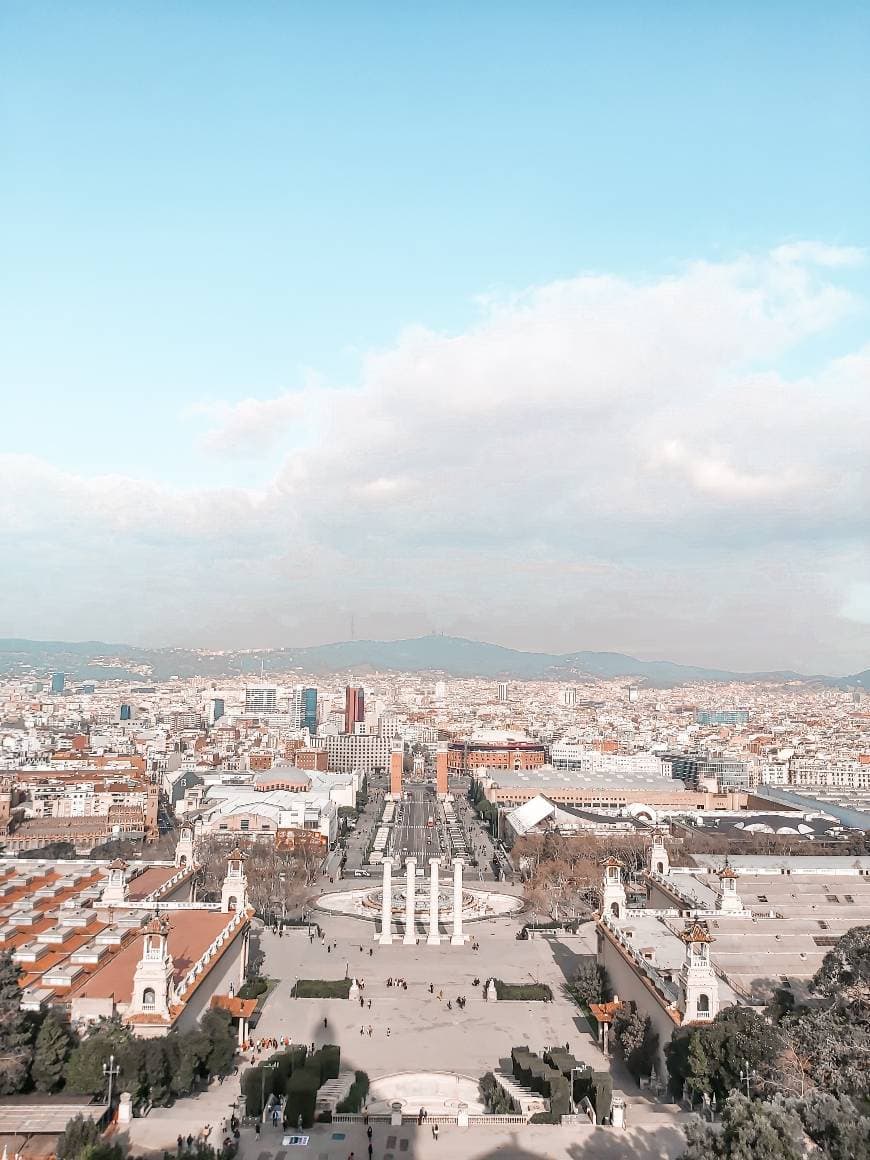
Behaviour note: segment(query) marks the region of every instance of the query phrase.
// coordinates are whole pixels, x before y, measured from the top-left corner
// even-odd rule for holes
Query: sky
[[[870,72],[870,7],[857,3],[495,3],[289,2],[7,3],[0,6],[0,635],[210,647],[311,645],[355,636],[390,639],[436,631],[540,650],[609,649],[646,657],[745,669],[784,668],[841,674],[870,667]]]

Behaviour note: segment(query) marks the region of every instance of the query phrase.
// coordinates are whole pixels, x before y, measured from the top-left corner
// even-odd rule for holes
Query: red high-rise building
[[[345,733],[353,733],[355,725],[359,722],[365,722],[364,688],[347,686],[346,690],[345,711]]]

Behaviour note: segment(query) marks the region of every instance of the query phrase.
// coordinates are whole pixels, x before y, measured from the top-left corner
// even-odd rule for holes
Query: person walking
[[[437,1141],[439,1134],[439,1124],[435,1123],[432,1128],[432,1135],[434,1140]]]

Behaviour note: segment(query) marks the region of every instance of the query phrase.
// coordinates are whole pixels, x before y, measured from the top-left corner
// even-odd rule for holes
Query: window
[[[710,1003],[709,996],[705,993],[703,993],[698,996],[697,1007],[697,1011],[699,1015],[709,1015],[710,1011]]]
[[[145,1010],[156,1008],[156,993],[154,988],[148,987],[143,990],[142,999],[142,1005]]]
[[[243,831],[248,831],[250,824],[249,819],[242,819],[240,823],[240,829]]]

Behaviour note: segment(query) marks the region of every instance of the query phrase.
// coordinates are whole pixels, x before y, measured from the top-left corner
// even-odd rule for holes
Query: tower
[[[625,887],[622,880],[622,872],[625,865],[618,859],[612,856],[602,862],[603,874],[601,915],[618,919],[624,919],[627,905]]]
[[[194,860],[194,837],[193,828],[188,824],[184,824],[181,829],[175,852],[175,866],[180,869],[188,867],[192,867]]]
[[[662,835],[659,831],[655,831],[653,835],[652,844],[650,850],[650,863],[649,868],[651,872],[665,877],[669,872],[669,855]]]
[[[222,885],[221,902],[221,911],[226,914],[233,910],[241,912],[247,905],[247,882],[244,866],[246,855],[237,846],[228,856],[227,872]]]
[[[168,1017],[170,1006],[173,1000],[173,982],[174,964],[168,948],[169,925],[165,918],[155,916],[143,929],[144,942],[142,954],[134,974],[130,1014],[154,1014]]]
[[[712,939],[705,923],[696,922],[690,924],[680,937],[686,946],[684,962],[680,974],[680,1007],[684,1022],[711,1021],[719,1010],[718,982],[710,958],[710,946]]]
[[[404,742],[400,739],[395,739],[390,755],[390,795],[401,800],[403,789],[404,749]]]
[[[446,744],[439,744],[436,753],[436,792],[439,797],[446,798],[449,792],[448,785],[448,749]]]
[[[345,709],[344,732],[350,734],[356,732],[355,725],[361,722],[365,722],[365,700],[364,689],[360,687],[347,686],[345,690]]]
[[[744,909],[741,899],[737,890],[738,876],[726,859],[725,865],[716,872],[719,880],[719,889],[716,904],[717,911],[724,914],[742,914]]]
[[[123,906],[128,897],[128,885],[126,876],[127,864],[123,859],[116,859],[108,865],[108,877],[100,899],[101,903],[116,906]]]

